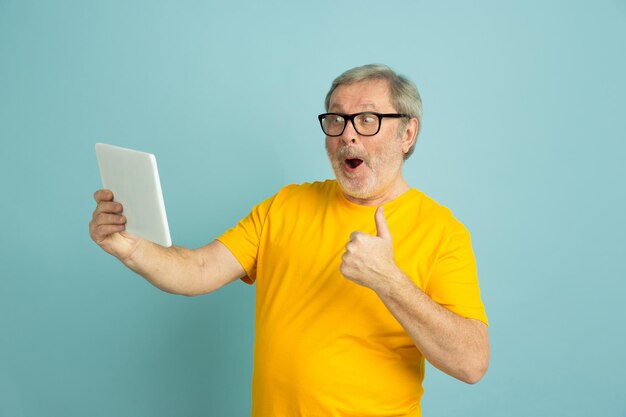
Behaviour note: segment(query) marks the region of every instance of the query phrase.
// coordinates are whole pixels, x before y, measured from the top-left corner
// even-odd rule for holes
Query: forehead
[[[349,84],[344,84],[337,87],[332,94],[329,103],[329,110],[334,111],[338,111],[353,112],[366,110],[379,111],[393,111],[390,101],[388,84],[386,80],[367,80]]]

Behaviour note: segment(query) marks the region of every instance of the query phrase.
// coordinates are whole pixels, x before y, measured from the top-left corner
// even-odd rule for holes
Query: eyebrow
[[[371,103],[366,103],[362,105],[361,105],[365,111],[373,111],[377,110],[377,108],[375,104]],[[337,105],[334,105],[334,104],[330,106],[328,110],[331,111],[333,111],[340,112],[340,108],[338,109],[337,110]]]

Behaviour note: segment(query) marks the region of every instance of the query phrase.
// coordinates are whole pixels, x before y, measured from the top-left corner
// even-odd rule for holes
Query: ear
[[[403,144],[402,146],[404,154],[406,154],[414,143],[415,143],[419,129],[419,123],[417,118],[411,118],[408,122],[404,130],[403,139],[402,137]]]

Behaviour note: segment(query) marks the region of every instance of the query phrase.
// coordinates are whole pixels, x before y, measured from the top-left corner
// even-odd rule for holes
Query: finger
[[[104,213],[100,213],[95,219],[95,223],[97,226],[110,224],[113,225],[126,224],[127,220],[125,216],[121,215],[112,214]]]
[[[377,236],[386,240],[392,240],[391,234],[388,227],[384,213],[384,210],[382,206],[379,206],[375,213],[375,219],[377,232]]]
[[[340,273],[346,277],[348,277],[350,274],[351,269],[350,268],[349,255],[345,252],[342,257],[342,261],[340,265]]]
[[[95,201],[99,203],[99,202],[104,201],[112,201],[113,199],[113,194],[111,190],[106,189],[103,189],[96,191],[93,196]]]
[[[99,202],[93,214],[94,218],[98,215],[102,213],[108,213],[119,214],[123,212],[123,206],[119,203],[115,202],[111,202],[105,201],[107,202]]]
[[[101,242],[103,240],[109,236],[115,233],[122,232],[125,230],[125,225],[113,225],[108,224],[108,225],[92,225],[91,235],[92,239],[97,243]]]
[[[90,230],[90,234],[93,236],[99,235],[100,231],[103,227],[112,226],[118,227],[121,226],[123,231],[125,227],[127,220],[124,216],[118,215],[109,214],[101,213],[93,218],[89,224]]]
[[[105,237],[114,233],[124,231],[125,229],[125,225],[113,225],[109,224],[107,225],[101,225],[96,228],[96,233],[101,236]]]

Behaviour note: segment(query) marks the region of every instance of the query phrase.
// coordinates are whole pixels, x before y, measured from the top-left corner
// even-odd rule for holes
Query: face
[[[415,136],[411,132],[413,120],[404,127],[403,119],[383,118],[379,132],[373,136],[361,136],[356,132],[352,123],[348,122],[342,135],[337,137],[326,137],[326,151],[338,182],[344,193],[349,199],[362,203],[390,200],[400,195],[406,183],[402,177],[403,156],[413,142]],[[380,113],[397,113],[397,109],[390,104],[387,82],[382,80],[374,80],[339,86],[334,90],[329,103],[329,112],[348,114],[369,111]]]

